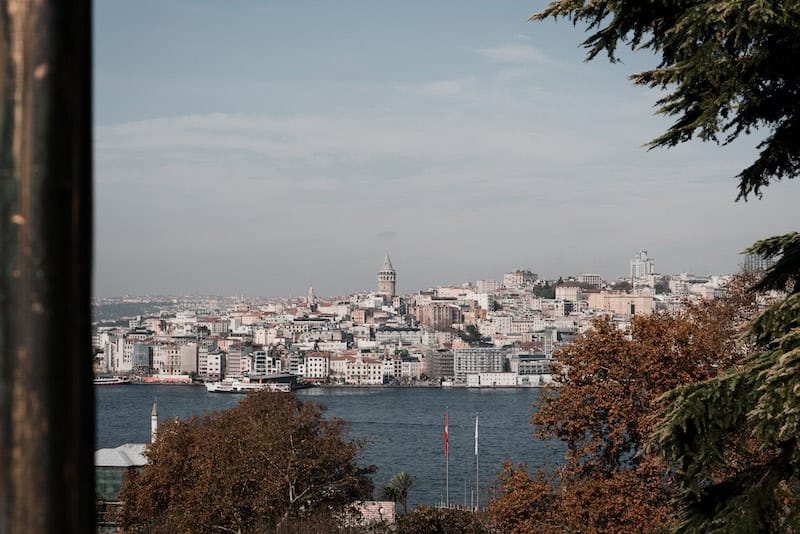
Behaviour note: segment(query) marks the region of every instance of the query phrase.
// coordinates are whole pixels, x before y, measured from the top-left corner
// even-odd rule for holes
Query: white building
[[[220,352],[215,352],[213,353],[208,353],[206,357],[206,375],[210,378],[221,378],[224,371],[224,354]]]
[[[630,260],[630,277],[633,279],[644,277],[655,273],[654,264],[654,260],[648,257],[648,254],[646,250],[642,250]]]
[[[482,387],[486,388],[495,387],[516,387],[518,382],[518,374],[509,372],[486,372],[482,373],[471,373],[466,375],[466,387]]]
[[[496,280],[477,280],[476,283],[476,293],[493,293],[501,287],[501,283]]]
[[[305,372],[303,376],[308,379],[317,380],[324,380],[328,378],[330,366],[329,355],[322,353],[307,353],[305,357]]]
[[[505,351],[499,348],[493,347],[469,347],[467,348],[457,348],[453,350],[454,358],[454,373],[456,381],[461,382],[466,382],[466,378],[468,374],[472,374],[486,372],[504,372]]]
[[[348,358],[345,371],[345,383],[356,385],[379,385],[383,384],[383,362],[377,359],[365,357],[359,355],[353,358]]]
[[[402,359],[398,357],[394,357],[383,360],[383,372],[385,376],[399,379],[402,374]]]
[[[510,288],[518,288],[535,283],[538,278],[538,275],[528,270],[517,269],[517,270],[504,274],[503,281],[503,286]]]
[[[418,360],[403,360],[401,367],[401,377],[405,379],[418,380],[422,374],[423,366],[422,362]]]
[[[282,372],[282,363],[280,359],[269,355],[267,351],[260,350],[252,352],[252,372],[257,375],[264,375],[277,374]]]
[[[575,302],[582,300],[582,296],[581,289],[578,285],[572,284],[565,284],[555,287],[555,298],[566,301]]]
[[[590,273],[582,273],[577,276],[578,282],[582,284],[590,286],[598,289],[601,288],[602,283],[602,279],[600,274]]]

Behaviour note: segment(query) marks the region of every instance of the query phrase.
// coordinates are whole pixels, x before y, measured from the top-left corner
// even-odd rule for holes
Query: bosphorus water
[[[378,467],[373,476],[378,497],[382,487],[394,473],[404,470],[418,479],[409,496],[409,505],[438,503],[445,498],[445,466],[443,454],[444,415],[447,408],[449,415],[449,445],[450,501],[469,505],[476,478],[474,447],[475,413],[480,412],[479,436],[481,504],[485,504],[489,489],[496,483],[502,460],[509,459],[515,463],[526,462],[530,469],[551,467],[561,462],[564,449],[559,443],[546,443],[533,437],[534,428],[530,426],[531,403],[540,395],[538,389],[480,389],[396,388],[315,388],[296,392],[300,398],[320,402],[327,406],[326,416],[337,416],[351,423],[350,436],[368,440],[359,463]],[[242,396],[208,393],[203,387],[148,385],[106,386],[96,388],[97,448],[113,447],[126,443],[149,442],[150,416],[153,400],[157,398],[159,419],[190,416],[232,407],[241,400]]]

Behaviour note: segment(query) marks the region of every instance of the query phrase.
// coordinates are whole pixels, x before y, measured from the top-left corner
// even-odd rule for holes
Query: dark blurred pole
[[[89,0],[0,0],[0,533],[91,533],[94,529],[94,413],[91,377],[90,308],[92,249],[91,76],[91,12]]]

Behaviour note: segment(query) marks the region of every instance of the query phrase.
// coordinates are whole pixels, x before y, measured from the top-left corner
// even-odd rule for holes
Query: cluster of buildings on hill
[[[215,381],[227,378],[245,380],[283,373],[300,376],[310,383],[355,385],[416,384],[492,387],[537,386],[548,382],[554,350],[588,328],[593,318],[607,315],[624,329],[634,315],[677,309],[689,300],[716,297],[723,292],[728,276],[701,277],[687,274],[666,277],[656,273],[653,259],[643,250],[630,260],[630,276],[609,283],[595,273],[583,273],[557,280],[542,280],[531,270],[519,269],[505,274],[502,280],[482,280],[457,286],[441,286],[403,296],[396,295],[396,272],[387,254],[378,275],[376,291],[354,294],[343,298],[319,299],[310,288],[306,298],[222,302],[208,299],[187,299],[173,309],[129,319],[127,327],[98,325],[93,337],[96,373],[132,374],[142,381],[167,382]]]

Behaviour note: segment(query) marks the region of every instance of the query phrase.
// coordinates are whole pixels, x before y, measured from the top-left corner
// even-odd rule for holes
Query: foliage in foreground
[[[356,463],[360,448],[358,444],[346,439],[344,422],[337,419],[326,420],[322,416],[323,407],[317,403],[300,401],[291,394],[266,392],[250,393],[237,407],[207,416],[165,422],[159,427],[158,436],[147,452],[149,462],[142,472],[126,480],[121,491],[123,527],[128,531],[165,532],[287,532],[299,529],[303,525],[326,524],[355,501],[368,498],[373,490],[368,470],[359,468]]]
[[[780,0],[633,1],[629,0],[554,0],[531,20],[562,17],[586,24],[590,35],[584,42],[590,60],[603,52],[616,62],[618,45],[650,50],[661,59],[657,67],[631,76],[637,84],[669,91],[658,103],[660,113],[678,118],[671,127],[649,145],[671,147],[694,138],[728,143],[755,130],[766,130],[757,159],[739,174],[739,200],[760,192],[773,181],[800,175],[800,59],[800,2]],[[746,251],[779,261],[754,289],[788,291],[788,296],[763,313],[750,328],[750,340],[763,349],[729,372],[699,384],[685,386],[664,396],[668,406],[661,414],[653,447],[674,469],[670,474],[678,481],[681,509],[680,531],[713,532],[798,531],[798,497],[800,493],[800,435],[800,235],[793,233],[762,240]]]
[[[396,532],[404,534],[488,534],[490,530],[485,519],[479,514],[470,510],[439,508],[420,506],[408,514],[401,516],[398,520]]]
[[[800,2],[780,0],[737,1],[733,0],[686,1],[680,0],[555,0],[530,19],[566,18],[574,23],[585,23],[590,36],[583,42],[590,60],[604,52],[613,61],[618,60],[617,47],[627,46],[634,50],[648,49],[661,59],[657,68],[631,75],[636,84],[669,91],[658,102],[660,113],[678,118],[668,130],[650,143],[651,147],[671,147],[696,137],[705,140],[729,142],[758,128],[769,133],[758,145],[760,152],[756,160],[739,174],[739,198],[746,199],[749,194],[760,196],[761,190],[774,180],[795,178],[800,170],[800,74]]]
[[[737,344],[736,335],[741,322],[741,302],[738,298],[707,302],[674,315],[656,314],[634,318],[628,334],[606,319],[596,321],[591,330],[561,351],[555,377],[559,387],[546,388],[538,400],[532,423],[538,426],[537,434],[540,438],[561,440],[567,447],[564,466],[557,472],[529,474],[525,466],[504,465],[498,492],[490,507],[492,519],[502,532],[657,532],[669,527],[678,511],[672,501],[676,490],[669,482],[669,470],[645,447],[653,429],[653,417],[659,406],[659,397],[676,386],[699,382],[733,366],[742,348]]]
[[[757,242],[749,251],[770,258],[780,258],[755,287],[761,290],[787,291],[787,296],[771,306],[752,322],[748,334],[752,342],[764,350],[749,357],[743,364],[712,380],[670,391],[663,399],[668,403],[661,415],[653,441],[655,450],[673,466],[681,487],[682,519],[680,530],[687,532],[797,532],[800,528],[800,401],[800,233],[793,233]],[[743,463],[735,453],[745,448],[757,448],[759,454]]]

